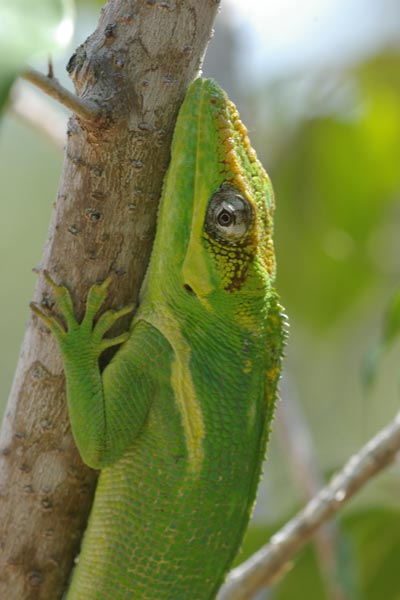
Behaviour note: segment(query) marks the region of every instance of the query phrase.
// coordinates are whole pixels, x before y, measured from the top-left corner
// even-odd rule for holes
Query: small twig
[[[59,106],[52,103],[49,99],[27,85],[23,82],[17,81],[13,88],[9,105],[9,110],[19,119],[41,135],[43,135],[61,150],[63,149],[66,141],[67,119],[67,114]]]
[[[278,439],[284,447],[292,477],[301,492],[304,502],[307,502],[316,495],[325,483],[316,459],[317,453],[314,447],[313,440],[300,406],[294,389],[287,377],[283,387],[283,395],[284,399],[278,406],[276,425]],[[343,600],[347,597],[338,579],[337,542],[337,529],[334,522],[324,524],[315,532],[313,541],[321,573],[328,597],[332,600]]]
[[[48,78],[53,79],[54,77],[54,70],[53,65],[52,58],[49,54],[48,61]]]
[[[73,112],[79,117],[87,121],[94,121],[98,119],[102,116],[102,112],[100,108],[96,103],[85,100],[77,96],[62,86],[56,78],[45,75],[33,69],[29,69],[23,73],[22,77],[39,88],[44,92],[58,101]]]
[[[293,480],[300,491],[304,502],[315,496],[325,483],[321,475],[312,437],[289,377],[282,384],[281,395],[283,399],[279,403],[277,408],[276,431],[279,441],[288,457],[288,464]]]
[[[393,421],[383,429],[354,455],[331,481],[329,485],[324,488],[292,519],[263,547],[249,559],[230,573],[218,596],[218,600],[249,600],[257,592],[268,585],[287,569],[289,562],[316,530],[334,514],[360,489],[375,475],[392,463],[400,449],[400,412]]]

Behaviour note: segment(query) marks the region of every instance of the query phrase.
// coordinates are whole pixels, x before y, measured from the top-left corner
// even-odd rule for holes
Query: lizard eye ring
[[[222,208],[218,214],[217,217],[217,224],[221,227],[228,227],[235,223],[236,221],[236,215],[232,212],[223,208]]]
[[[212,237],[222,242],[230,244],[234,244],[245,238],[250,228],[252,221],[252,209],[250,204],[244,196],[234,187],[224,183],[212,196],[208,206],[205,223],[205,231]]]

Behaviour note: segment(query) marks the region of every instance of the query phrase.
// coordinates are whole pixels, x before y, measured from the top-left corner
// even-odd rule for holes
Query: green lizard
[[[274,290],[275,264],[272,235],[273,192],[268,178],[251,146],[236,109],[215,81],[199,78],[190,86],[176,123],[169,169],[165,180],[152,256],[130,331],[112,339],[103,337],[115,321],[132,310],[131,306],[96,317],[106,297],[109,279],[90,288],[83,322],[77,324],[70,293],[47,277],[68,328],[33,304],[33,311],[46,322],[59,342],[66,376],[69,415],[73,433],[84,463],[101,471],[94,502],[77,567],[67,596],[68,600],[144,599],[203,600],[214,598],[238,550],[252,511],[275,402],[283,342],[282,313]],[[99,356],[108,346],[123,344],[102,374],[98,365]]]

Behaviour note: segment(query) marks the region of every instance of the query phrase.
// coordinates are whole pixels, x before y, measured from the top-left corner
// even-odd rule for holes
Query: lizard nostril
[[[191,294],[194,294],[194,292],[191,286],[187,284],[183,284],[185,285],[183,286],[186,291]]]

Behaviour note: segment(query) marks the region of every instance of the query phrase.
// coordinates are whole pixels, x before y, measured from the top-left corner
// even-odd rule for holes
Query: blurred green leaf
[[[400,332],[400,290],[398,290],[393,297],[389,305],[384,317],[383,336],[383,343],[387,345],[391,344],[398,336]]]
[[[14,81],[14,77],[6,73],[2,74],[0,70],[0,114],[7,101],[10,90]]]
[[[376,380],[378,370],[381,358],[384,352],[383,345],[379,344],[368,351],[365,355],[362,361],[361,368],[361,381],[367,393],[369,391]]]
[[[41,0],[37,2],[30,0],[0,0],[0,111],[4,105],[11,83],[24,66],[28,60],[54,52],[66,46],[70,41],[73,30],[73,19],[74,13],[72,0]]]
[[[345,74],[343,84],[353,85],[357,92],[356,106],[351,114],[326,117],[317,116],[301,124],[271,175],[277,196],[276,233],[277,255],[279,259],[278,284],[289,313],[300,318],[308,327],[325,329],[334,325],[390,267],[390,258],[400,251],[400,236],[392,245],[389,253],[387,230],[392,224],[391,211],[397,201],[400,188],[400,172],[398,164],[400,141],[400,60],[398,55],[384,57]]]
[[[400,574],[399,567],[400,545],[400,511],[392,509],[376,508],[370,508],[353,513],[343,519],[343,525],[351,538],[358,562],[362,584],[362,600],[400,600]]]
[[[368,391],[376,379],[381,360],[385,352],[398,337],[400,333],[400,289],[393,296],[384,314],[381,339],[379,343],[368,351],[365,356],[362,365],[362,383]]]

